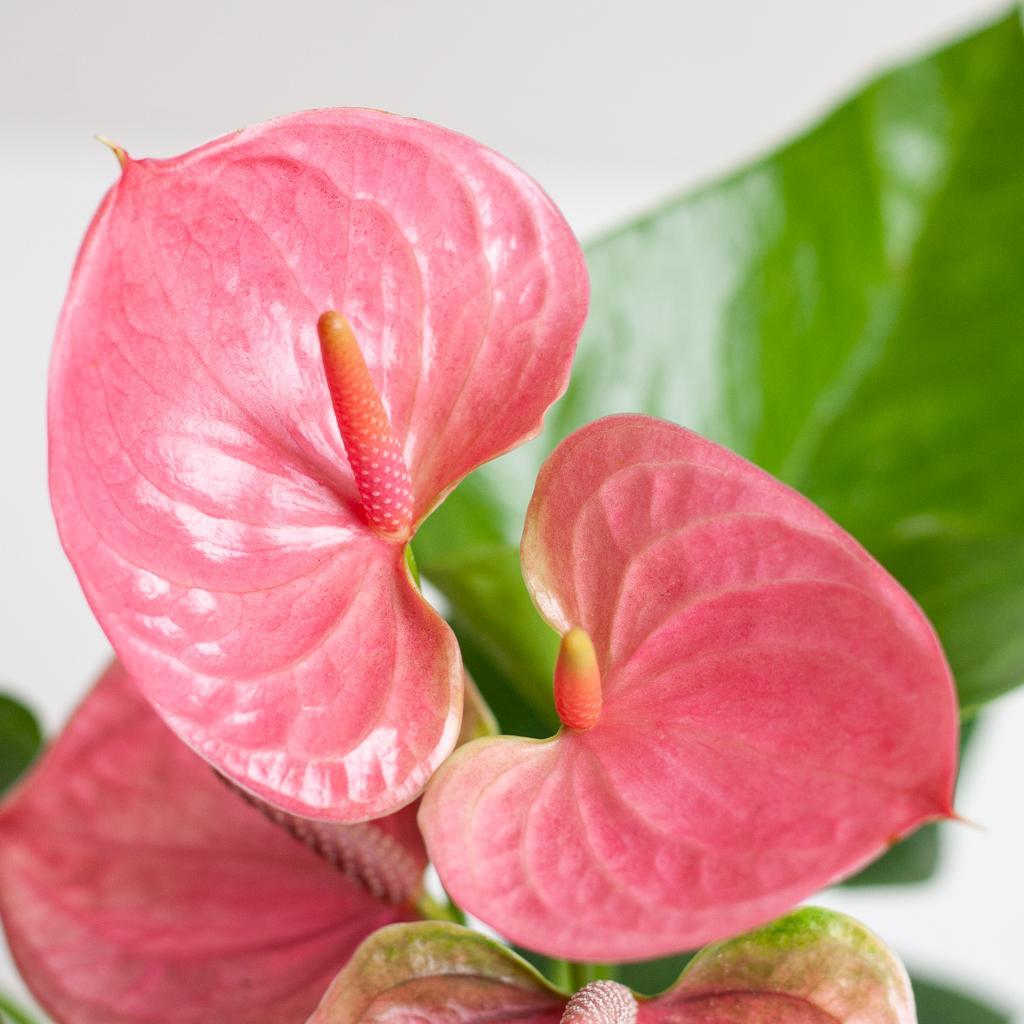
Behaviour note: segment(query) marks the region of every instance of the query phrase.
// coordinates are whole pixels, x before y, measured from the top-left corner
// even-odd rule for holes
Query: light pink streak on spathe
[[[957,754],[957,705],[949,671],[933,630],[908,594],[847,535],[805,499],[735,455],[679,427],[647,417],[604,419],[574,434],[556,450],[540,474],[523,537],[523,571],[539,608],[556,629],[582,628],[592,637],[601,667],[603,703],[599,722],[586,733],[565,733],[545,743],[501,737],[460,748],[436,776],[419,813],[428,848],[448,891],[459,904],[519,944],[556,956],[587,960],[640,959],[698,946],[768,920],[869,859],[924,821],[949,814]]]
[[[104,201],[80,254],[57,336],[50,381],[50,487],[61,536],[94,611],[121,657],[178,735],[235,782],[290,813],[351,822],[385,814],[412,800],[455,743],[461,711],[462,672],[455,637],[408,580],[400,548],[367,528],[332,408],[315,331],[324,310],[339,309],[351,323],[410,471],[418,520],[472,467],[525,439],[563,388],[587,301],[583,258],[564,221],[536,185],[501,158],[469,140],[431,125],[368,111],[314,111],[246,130],[170,161],[127,161],[122,178]]]
[[[14,956],[29,987],[54,1020],[79,1024],[208,1024],[302,1024],[360,941],[379,926],[414,917],[408,905],[396,906],[380,901],[241,799],[167,729],[117,664],[107,672],[42,761],[0,810],[0,914]],[[408,810],[382,822],[389,842],[404,842],[408,857],[424,864],[418,840],[410,841]]]

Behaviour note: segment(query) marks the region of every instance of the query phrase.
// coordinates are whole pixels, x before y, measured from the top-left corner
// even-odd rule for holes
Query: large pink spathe
[[[673,424],[625,415],[600,421],[571,436],[554,452],[539,476],[522,541],[523,570],[539,610],[559,632],[584,629],[594,642],[604,702],[596,725],[581,732],[566,728],[550,741],[489,738],[462,747],[435,776],[419,813],[429,851],[452,898],[515,942],[551,955],[587,960],[637,959],[702,945],[769,919],[870,858],[923,821],[949,814],[956,762],[957,710],[952,681],[935,633],[912,599],[867,553],[811,503],[736,455]]]
[[[0,809],[0,917],[23,978],[54,1020],[81,1024],[302,1024],[358,944],[380,926],[411,918],[426,861],[410,807],[387,819],[353,826],[322,825],[334,848],[379,895],[347,876],[245,802],[167,729],[119,665],[109,669],[45,757]]]
[[[351,325],[407,466],[412,492],[411,527],[469,470],[529,437],[563,389],[586,304],[586,275],[578,245],[560,215],[536,185],[506,160],[466,138],[428,124],[371,111],[325,110],[299,114],[234,134],[173,160],[125,160],[122,177],[105,199],[82,247],[57,335],[50,385],[51,492],[61,536],[91,605],[121,658],[168,723],[197,751],[245,789],[293,813],[351,822],[385,814],[411,801],[455,743],[461,711],[462,673],[455,637],[419,595],[404,566],[402,541],[376,533],[366,521],[332,406],[316,328],[322,312],[338,309]]]

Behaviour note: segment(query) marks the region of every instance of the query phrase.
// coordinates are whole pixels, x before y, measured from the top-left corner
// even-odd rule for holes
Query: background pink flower
[[[24,980],[54,1019],[79,1024],[211,1024],[301,1024],[359,943],[379,926],[413,919],[426,860],[411,806],[391,817],[355,826],[292,822],[303,842],[250,806],[166,728],[118,663],[108,670],[39,765],[0,808],[0,918]]]

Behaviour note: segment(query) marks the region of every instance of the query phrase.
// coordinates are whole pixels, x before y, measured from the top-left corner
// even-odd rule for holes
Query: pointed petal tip
[[[980,833],[987,834],[989,830],[985,824],[979,822],[961,815],[954,807],[944,814],[945,820],[953,821],[958,824],[966,826]]]
[[[94,137],[102,144],[112,151],[117,159],[123,172],[128,164],[131,158],[124,148],[118,145],[106,136],[96,133]]]

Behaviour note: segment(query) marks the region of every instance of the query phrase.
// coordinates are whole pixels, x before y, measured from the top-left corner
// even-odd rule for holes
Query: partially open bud
[[[414,499],[411,480],[402,451],[351,327],[346,318],[338,312],[328,311],[320,317],[317,325],[327,381],[342,439],[353,473],[367,522],[376,532],[390,539],[407,540],[412,523]]]
[[[630,989],[620,983],[608,980],[600,980],[589,983],[579,990],[568,1002],[561,1018],[561,1024],[635,1024],[637,1017],[637,1002]]]
[[[595,650],[588,634],[582,628],[574,627],[563,636],[554,674],[554,699],[559,718],[566,727],[578,731],[585,731],[596,725],[600,717],[602,704],[601,679]]]

